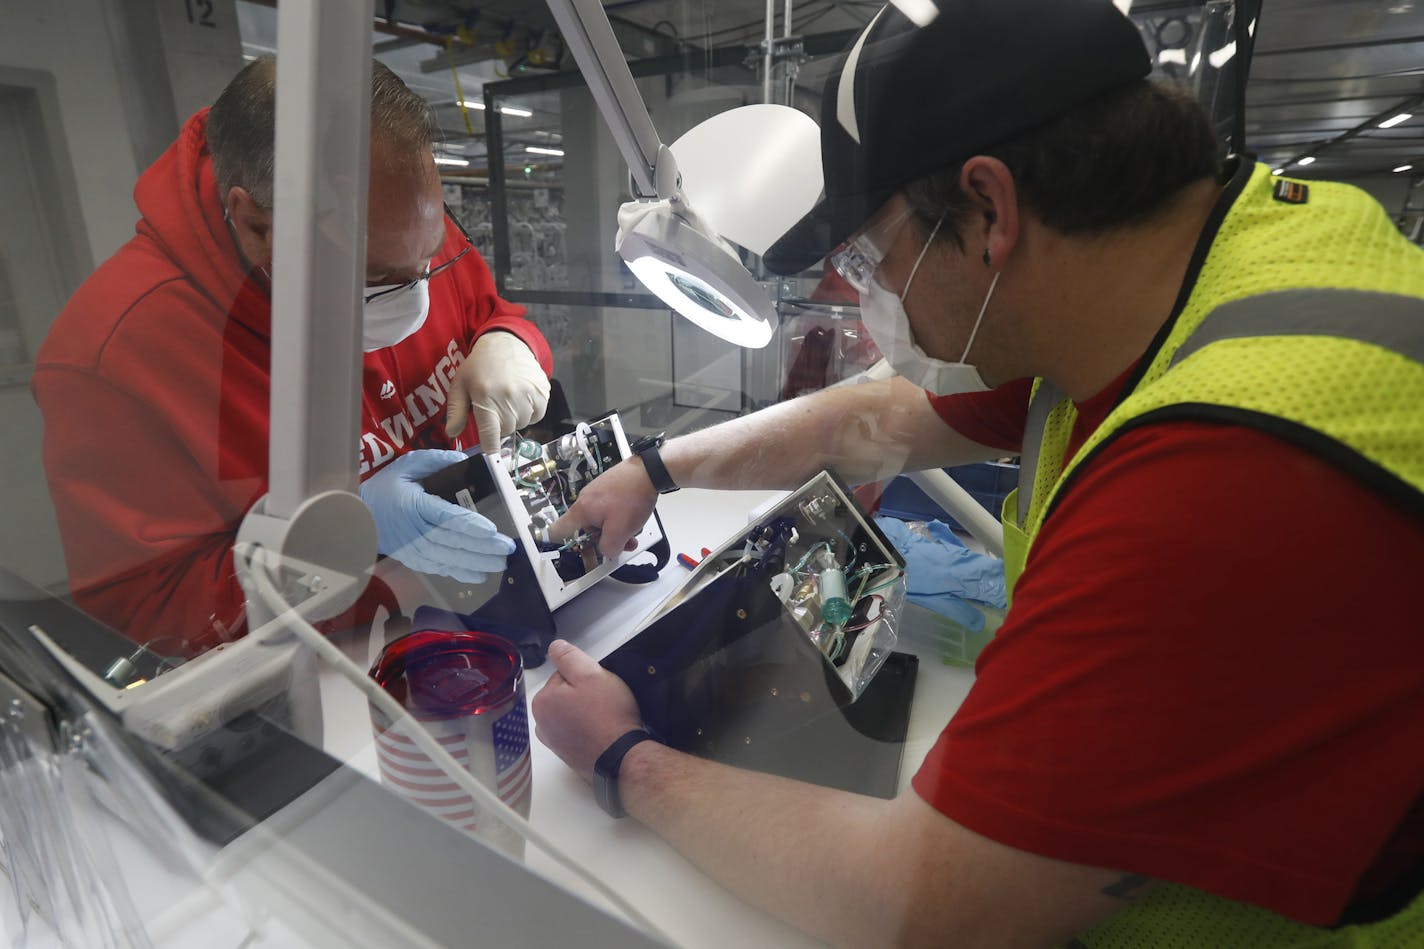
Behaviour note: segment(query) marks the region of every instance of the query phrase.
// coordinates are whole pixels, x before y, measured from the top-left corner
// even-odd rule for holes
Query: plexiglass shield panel
[[[967,413],[897,378],[872,333],[904,316],[921,359],[960,360],[978,312],[988,352],[1012,350],[995,324],[1023,298],[1023,270],[988,285],[984,267],[1004,269],[967,225],[943,236],[906,179],[882,195],[903,218],[866,302],[826,259],[786,276],[698,215],[698,182],[647,169],[662,194],[637,194],[612,101],[546,5],[497,0],[107,2],[21,0],[0,32],[0,411],[9,448],[0,459],[0,857],[9,879],[2,929],[15,942],[181,946],[216,934],[288,945],[945,945],[956,925],[990,945],[1069,944],[1099,924],[1133,927],[1146,874],[1112,848],[1067,852],[1053,844],[1053,814],[1003,820],[1013,803],[948,804],[953,741],[941,737],[975,684],[975,660],[1008,654],[1014,529],[1035,481],[988,405],[969,437],[945,431]],[[839,79],[871,22],[929,23],[979,5],[919,2],[626,0],[560,5],[604,33],[630,78],[621,107],[646,111],[663,145],[747,106],[778,105],[820,123],[839,149],[886,131],[861,107],[874,78]],[[1186,89],[1206,110],[1206,164],[1250,145],[1243,93],[1260,3],[1138,1],[1118,38],[1139,36],[1154,80]],[[696,229],[720,267],[680,259],[681,287],[733,320],[710,272],[743,274],[776,316],[766,346],[742,348],[680,316],[643,284],[618,249],[657,199],[675,226]],[[954,99],[968,113],[999,77],[993,54],[963,83],[900,88],[891,112]],[[768,159],[751,144],[719,161],[720,188],[763,188]],[[1067,432],[1066,410],[1037,402],[1015,424]],[[1024,199],[1024,240],[1070,240]],[[996,749],[1003,770],[1054,750],[1031,742]],[[1061,713],[1088,731],[1133,727],[1075,707]],[[1012,913],[1006,891],[1073,894]],[[265,502],[284,472],[303,485],[293,506]],[[1052,704],[1061,664],[1023,687]],[[903,134],[914,180],[937,172]],[[1127,927],[1102,945],[1160,944]],[[881,204],[833,236],[837,243],[879,218]],[[1209,913],[1257,912],[1201,893]],[[979,707],[971,725],[994,734],[996,710]],[[324,417],[322,391],[351,397]]]

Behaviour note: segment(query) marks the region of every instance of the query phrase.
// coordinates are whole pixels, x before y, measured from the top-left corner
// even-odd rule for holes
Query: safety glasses
[[[910,214],[909,208],[905,207],[882,222],[864,229],[848,240],[844,246],[831,254],[830,261],[838,273],[859,293],[867,293],[875,274],[898,233]]]
[[[463,239],[464,245],[454,256],[433,267],[429,267],[423,275],[398,286],[386,288],[364,295],[364,303],[370,304],[377,300],[412,289],[418,282],[427,281],[451,267],[472,249],[472,240],[456,216],[446,204],[444,208],[445,214],[455,225]]]

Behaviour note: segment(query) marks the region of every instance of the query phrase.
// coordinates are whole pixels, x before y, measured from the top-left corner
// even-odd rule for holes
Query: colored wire
[[[854,566],[857,560],[855,543],[845,531],[838,528],[837,531],[847,544],[849,555],[849,559],[844,568],[848,573]]]
[[[833,554],[833,550],[830,541],[822,541],[811,547],[792,570],[793,574],[803,572],[805,565],[816,552],[820,548],[824,547]]]
[[[871,599],[879,602],[880,609],[873,618],[867,617],[866,621],[859,625],[851,627],[845,627],[842,632],[847,633],[861,631],[882,621],[885,617],[886,609],[884,605],[884,598],[879,595],[871,595]]]
[[[897,573],[895,576],[873,587],[868,590],[864,591],[864,595],[871,595],[896,583],[903,579],[903,574]]]
[[[459,110],[467,130],[467,135],[474,136],[476,133],[466,107],[458,71],[452,63],[451,70],[454,82]],[[453,38],[446,40],[446,52],[450,52],[453,46]]]
[[[851,602],[855,605],[865,593],[865,587],[872,575],[886,569],[894,569],[893,564],[884,564],[872,565],[866,564],[850,579],[860,579],[860,584]]]

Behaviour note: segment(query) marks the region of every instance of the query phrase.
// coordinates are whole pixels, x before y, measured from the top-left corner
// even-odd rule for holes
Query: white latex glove
[[[497,451],[503,439],[518,429],[542,418],[547,406],[550,390],[549,379],[528,346],[514,334],[494,330],[479,337],[467,357],[457,370],[450,389],[446,412],[446,431],[451,438],[456,437],[465,427],[468,415],[472,412],[479,432],[481,448],[487,452]]]

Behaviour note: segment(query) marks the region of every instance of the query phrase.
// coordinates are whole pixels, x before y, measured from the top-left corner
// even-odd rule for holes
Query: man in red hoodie
[[[245,513],[267,490],[271,337],[272,193],[275,61],[265,57],[242,69],[212,107],[189,118],[176,141],[137,181],[137,234],[83,284],[57,318],[38,356],[31,386],[45,417],[44,460],[59,521],[73,595],[87,612],[165,653],[195,654],[246,632],[244,598],[234,576],[232,542]],[[501,569],[514,544],[482,517],[423,493],[416,481],[464,456],[458,449],[497,440],[543,415],[552,360],[548,345],[520,308],[498,298],[489,269],[444,205],[431,147],[437,129],[428,106],[378,61],[373,66],[361,439],[357,452],[363,495],[377,522],[380,550],[419,570],[475,581]]]

